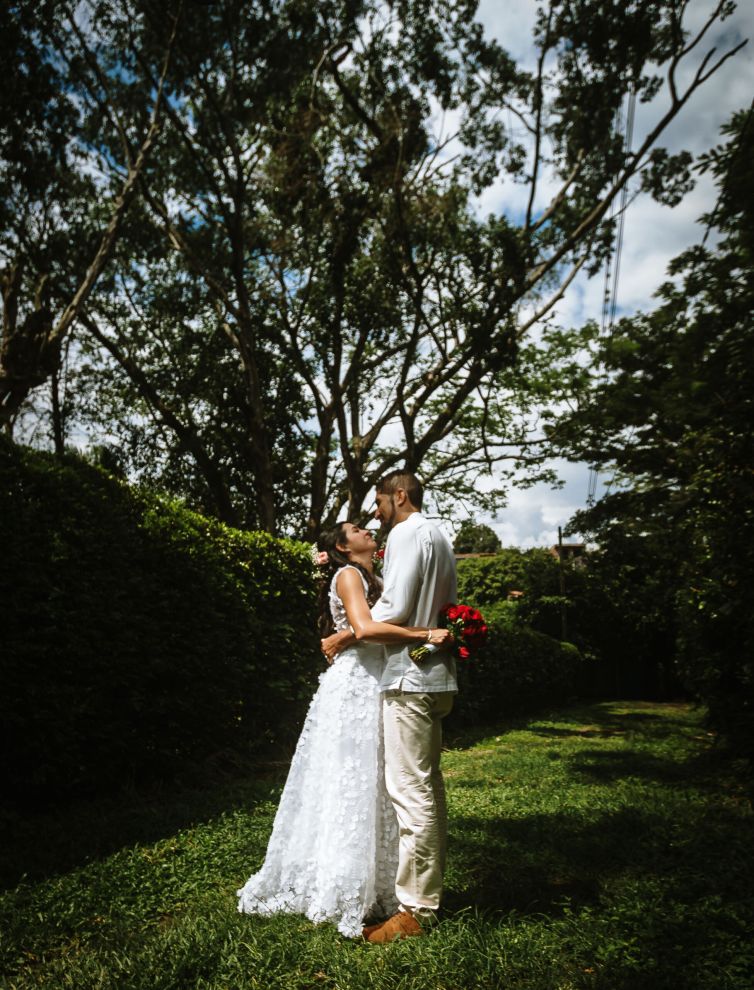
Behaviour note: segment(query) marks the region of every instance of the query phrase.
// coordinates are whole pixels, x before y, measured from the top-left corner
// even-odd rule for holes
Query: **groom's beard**
[[[395,523],[395,518],[393,514],[389,519],[383,519],[381,522],[380,528],[377,535],[377,540],[380,545],[382,545],[392,529]]]
[[[391,503],[389,516],[383,516],[380,520],[380,527],[378,535],[380,543],[384,542],[384,540],[389,534],[395,524],[395,519],[396,513],[395,506]]]

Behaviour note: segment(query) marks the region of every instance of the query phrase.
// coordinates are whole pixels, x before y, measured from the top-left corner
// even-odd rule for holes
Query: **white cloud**
[[[588,483],[588,472],[580,465],[558,460],[554,465],[565,484],[561,489],[553,489],[543,482],[526,489],[513,489],[510,493],[508,504],[495,518],[485,520],[496,532],[504,546],[551,546],[558,542],[558,527],[565,527],[576,511],[585,505]]]
[[[531,42],[538,4],[531,0],[481,0],[478,11],[477,18],[484,28],[487,35],[495,38],[514,60],[524,68],[529,69],[536,65],[536,56]]]

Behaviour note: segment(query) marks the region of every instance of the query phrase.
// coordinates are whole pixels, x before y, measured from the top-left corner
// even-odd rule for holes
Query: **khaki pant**
[[[400,904],[420,917],[431,918],[440,903],[446,852],[447,817],[444,784],[440,767],[442,734],[442,720],[452,709],[454,692],[419,693],[390,690],[383,695],[386,785],[397,814],[399,827],[399,861],[396,882],[396,896]]]

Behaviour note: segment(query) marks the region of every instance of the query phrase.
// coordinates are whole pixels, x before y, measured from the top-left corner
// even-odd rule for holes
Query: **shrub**
[[[578,694],[589,697],[639,697],[665,698],[679,695],[680,685],[672,675],[673,629],[669,615],[672,593],[667,590],[665,569],[649,554],[628,555],[624,552],[594,553],[579,561],[564,563],[565,595],[560,594],[561,569],[558,560],[547,550],[537,548],[524,551],[509,548],[489,558],[460,560],[458,566],[459,600],[480,608],[488,619],[510,627],[528,628],[558,639],[561,635],[565,613],[566,637],[587,661],[581,665],[577,682]],[[515,602],[505,601],[512,590],[520,593]]]
[[[549,703],[561,703],[574,696],[576,679],[583,661],[577,647],[524,627],[507,627],[496,622],[491,626],[489,642],[479,656],[469,663],[459,662],[459,694],[450,724],[467,725],[493,721],[501,716],[524,714]]]
[[[489,558],[460,560],[458,564],[458,600],[481,609],[490,627],[490,638],[484,651],[469,664],[459,663],[459,695],[452,719],[456,724],[463,725],[493,720],[502,715],[523,714],[543,705],[562,702],[576,693],[577,680],[585,668],[578,647],[554,638],[550,624],[544,632],[528,623],[532,620],[541,620],[547,612],[548,591],[559,586],[558,562],[547,550],[537,549],[526,551],[508,548]],[[521,593],[521,599],[508,600],[509,593]]]
[[[126,780],[170,776],[182,767],[230,747],[237,749],[296,736],[320,661],[315,633],[313,581],[307,546],[263,534],[234,531],[155,494],[133,489],[69,454],[64,461],[0,442],[0,543],[3,549],[0,595],[4,613],[0,626],[2,781],[5,793],[26,799],[101,791]]]
[[[527,557],[518,549],[508,548],[498,552],[493,557],[464,559],[458,562],[458,601],[480,608],[505,601],[511,591],[523,591],[527,582],[526,575]]]

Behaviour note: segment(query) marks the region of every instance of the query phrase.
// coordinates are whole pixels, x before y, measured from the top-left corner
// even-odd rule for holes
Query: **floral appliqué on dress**
[[[328,670],[323,673],[308,712],[278,808],[263,865],[239,891],[238,911],[268,916],[278,913],[300,913],[314,922],[333,922],[344,936],[359,936],[366,916],[391,914],[398,907],[394,892],[398,849],[398,830],[395,812],[384,787],[384,752],[379,684],[384,664],[384,652],[378,644],[361,643],[342,652]],[[330,606],[336,631],[349,628],[345,610],[335,588],[339,570],[333,577],[330,589]]]

